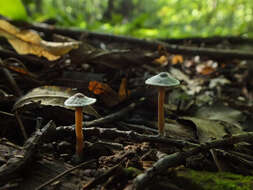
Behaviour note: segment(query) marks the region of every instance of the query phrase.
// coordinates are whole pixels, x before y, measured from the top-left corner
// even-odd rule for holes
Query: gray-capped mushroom
[[[75,124],[76,142],[76,154],[80,157],[82,156],[83,148],[83,133],[82,129],[83,113],[83,107],[90,105],[96,102],[96,100],[97,99],[88,97],[81,93],[76,93],[76,94],[68,98],[64,103],[64,105],[70,107],[75,108]]]
[[[172,88],[176,86],[180,85],[180,82],[176,79],[172,77],[169,73],[165,72],[162,72],[150,78],[145,81],[145,84],[155,86],[158,88],[158,127],[159,133],[160,135],[164,135],[164,107],[163,109],[165,94],[165,88]]]

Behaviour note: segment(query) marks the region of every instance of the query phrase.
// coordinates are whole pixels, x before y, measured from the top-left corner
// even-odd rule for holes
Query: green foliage
[[[158,38],[196,36],[231,35],[243,35],[247,37],[253,37],[253,1],[251,0],[188,0],[103,0],[66,0],[62,1],[48,0],[41,0],[42,4],[41,7],[42,11],[38,12],[38,0],[34,1],[30,0],[22,0],[31,14],[30,20],[41,21],[51,18],[57,19],[58,25],[69,27],[72,26],[103,32],[141,37]],[[14,3],[9,3],[5,1],[5,6],[9,4],[14,5]]]
[[[0,14],[10,18],[13,19],[26,19],[27,17],[26,11],[23,5],[20,0],[17,0],[3,1],[4,0],[0,1]]]

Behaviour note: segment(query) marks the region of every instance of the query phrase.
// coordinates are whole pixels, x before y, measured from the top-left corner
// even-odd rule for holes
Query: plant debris
[[[0,189],[37,190],[43,189],[47,190],[54,189],[68,190],[75,189],[168,189],[184,189],[187,183],[187,189],[208,189],[210,185],[204,186],[199,179],[191,178],[196,170],[204,175],[211,171],[218,173],[222,171],[243,178],[252,174],[253,164],[253,140],[252,127],[253,83],[251,75],[253,71],[251,60],[253,53],[235,49],[230,42],[226,50],[218,48],[222,40],[217,41],[210,46],[192,42],[190,48],[186,38],[179,45],[169,40],[153,41],[53,27],[36,25],[20,23],[18,27],[10,21],[0,20],[0,73],[0,119]],[[76,159],[75,148],[76,141],[74,109],[65,106],[64,101],[75,93],[82,93],[97,100],[95,105],[84,107],[82,128],[84,137],[82,153],[82,159]],[[157,122],[157,91],[154,87],[145,85],[145,81],[152,76],[167,72],[181,84],[176,88],[164,89],[164,123],[163,136],[159,136]],[[242,187],[248,187],[248,179]],[[60,39],[66,42],[54,42]],[[214,176],[214,181],[218,182]]]

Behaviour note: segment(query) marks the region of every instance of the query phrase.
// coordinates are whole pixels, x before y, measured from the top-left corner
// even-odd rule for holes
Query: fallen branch
[[[127,116],[128,113],[133,110],[138,106],[145,102],[145,98],[142,98],[137,102],[132,103],[126,107],[115,113],[113,113],[104,117],[102,117],[98,119],[92,121],[84,122],[84,127],[88,127],[93,126],[100,125],[117,121],[122,118]]]
[[[243,37],[239,36],[214,36],[210,37],[188,37],[184,38],[160,39],[159,40],[167,43],[174,44],[193,44],[200,45],[204,43],[206,45],[214,45],[221,44],[225,42],[227,42],[231,44],[232,45],[236,45],[249,44],[247,45],[253,44],[253,39]]]
[[[55,127],[54,123],[51,121],[41,129],[37,129],[33,135],[28,139],[27,140],[19,154],[20,155],[13,155],[13,157],[8,160],[6,164],[3,164],[0,168],[0,183],[4,182],[2,183],[8,182],[8,180],[14,177],[15,177],[16,173],[23,169],[32,159],[32,157],[37,149],[38,145],[41,141],[44,135],[45,136],[49,129]]]
[[[253,59],[253,53],[249,51],[245,51],[228,49],[225,50],[223,49],[191,47],[182,46],[180,45],[170,44],[160,41],[153,41],[141,39],[130,37],[118,36],[110,34],[103,34],[89,31],[85,30],[77,30],[62,28],[52,27],[48,25],[30,25],[29,27],[48,34],[59,33],[57,34],[65,35],[78,38],[83,35],[87,39],[91,41],[101,41],[105,43],[114,43],[112,42],[120,43],[125,43],[130,44],[137,47],[141,49],[152,50],[152,51],[157,50],[159,46],[163,48],[170,53],[196,55],[200,55],[209,56],[215,58],[227,58],[231,59],[235,58],[240,59]]]
[[[250,133],[239,134],[241,135],[235,135],[231,137],[220,140],[216,140],[209,142],[201,144],[199,147],[183,152],[177,152],[164,157],[157,161],[154,165],[154,166],[145,171],[144,173],[139,175],[134,179],[133,184],[133,188],[137,190],[142,189],[144,189],[147,184],[151,182],[152,182],[152,180],[156,175],[160,174],[166,170],[171,167],[175,167],[184,163],[186,158],[191,157],[189,156],[195,155],[201,152],[207,151],[214,148],[221,148],[225,146],[232,145],[237,143],[246,141],[247,142],[253,142],[253,132],[248,132]]]
[[[199,145],[197,144],[182,140],[175,139],[164,137],[148,135],[140,134],[136,132],[130,131],[122,131],[115,128],[102,128],[93,127],[89,128],[83,128],[83,132],[85,137],[88,138],[92,136],[94,136],[102,138],[107,138],[114,139],[118,137],[120,137],[139,142],[145,142],[158,143],[168,145],[175,146],[179,148],[188,147],[199,147]],[[73,136],[74,135],[75,127],[73,126],[61,126],[56,128],[57,132],[58,135],[62,133],[70,134],[72,132]]]

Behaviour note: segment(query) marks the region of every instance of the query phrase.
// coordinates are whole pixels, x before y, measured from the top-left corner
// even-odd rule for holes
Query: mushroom
[[[83,148],[83,133],[82,129],[83,113],[83,107],[90,105],[96,102],[96,100],[97,99],[88,97],[81,93],[76,93],[76,94],[68,98],[64,103],[64,105],[70,107],[75,108],[75,124],[76,142],[76,153],[79,158],[83,157],[82,156]]]
[[[158,87],[158,125],[159,135],[164,135],[164,107],[163,109],[165,94],[165,87],[172,88],[179,85],[180,83],[177,79],[173,78],[169,73],[165,72],[162,72],[150,78],[145,81],[145,84],[154,86]]]

